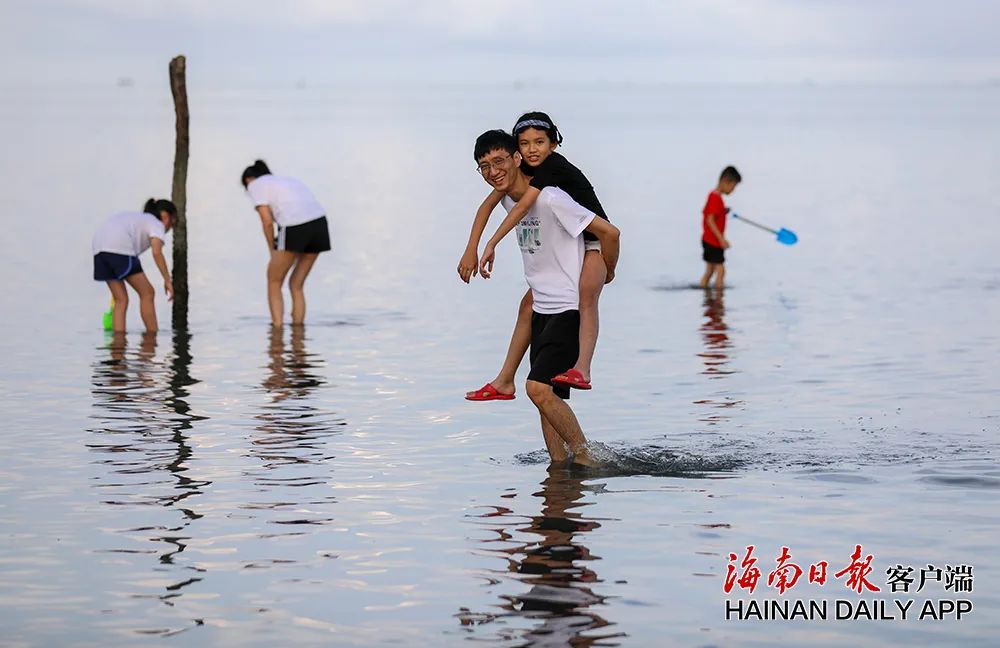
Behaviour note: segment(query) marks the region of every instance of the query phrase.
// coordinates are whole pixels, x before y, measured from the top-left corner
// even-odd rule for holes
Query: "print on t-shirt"
[[[594,213],[579,205],[564,191],[556,187],[547,187],[541,191],[535,203],[517,226],[517,236],[524,266],[525,277],[532,291],[533,309],[537,313],[550,314],[579,308],[579,279],[584,257],[584,243],[581,235],[595,217]],[[508,195],[501,201],[508,213],[516,204]]]
[[[533,254],[542,247],[541,234],[541,224],[538,216],[530,213],[521,220],[516,230],[519,246],[522,252]]]

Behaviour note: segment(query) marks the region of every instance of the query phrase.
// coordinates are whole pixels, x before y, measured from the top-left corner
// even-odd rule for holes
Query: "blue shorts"
[[[100,252],[94,256],[94,280],[99,281],[124,280],[128,276],[143,272],[140,261],[138,257],[108,252]]]

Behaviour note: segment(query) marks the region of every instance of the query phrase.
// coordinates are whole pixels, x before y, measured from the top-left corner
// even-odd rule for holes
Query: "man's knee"
[[[550,385],[529,379],[526,383],[526,392],[530,400],[539,408],[550,399],[555,397],[552,387]]]

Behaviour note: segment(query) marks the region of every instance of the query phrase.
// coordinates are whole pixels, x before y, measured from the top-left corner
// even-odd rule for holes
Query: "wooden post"
[[[174,102],[176,120],[175,124],[176,139],[172,186],[172,199],[177,209],[177,220],[174,226],[173,241],[173,260],[172,279],[175,291],[172,313],[172,326],[174,330],[186,330],[188,325],[188,282],[186,208],[186,185],[189,151],[189,114],[186,87],[186,60],[184,56],[177,56],[170,61],[169,68],[170,84]]]

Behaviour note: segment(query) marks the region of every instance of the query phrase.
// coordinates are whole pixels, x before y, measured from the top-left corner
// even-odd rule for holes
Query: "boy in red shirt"
[[[731,194],[742,178],[734,166],[728,166],[722,172],[717,186],[708,196],[703,212],[703,232],[702,237],[703,259],[706,263],[706,270],[699,283],[700,288],[707,288],[714,274],[716,288],[723,288],[725,274],[724,259],[724,250],[731,246],[724,235],[727,215],[729,208],[725,206],[722,196]]]

